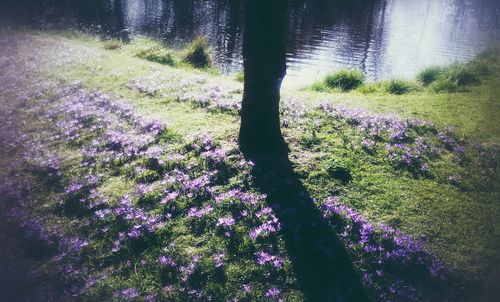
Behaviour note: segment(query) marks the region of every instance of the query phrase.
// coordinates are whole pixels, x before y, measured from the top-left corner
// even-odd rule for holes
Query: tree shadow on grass
[[[253,175],[255,184],[262,192],[267,194],[267,201],[276,214],[282,225],[281,233],[284,237],[286,248],[292,262],[294,270],[307,301],[370,301],[358,274],[354,269],[352,261],[338,236],[325,220],[296,173],[294,172],[292,163],[284,156],[278,160],[256,162]]]

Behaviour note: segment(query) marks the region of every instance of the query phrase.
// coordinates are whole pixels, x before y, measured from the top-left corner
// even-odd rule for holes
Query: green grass
[[[123,45],[123,43],[121,41],[117,40],[109,40],[104,43],[104,49],[109,50],[113,50],[120,49]]]
[[[354,91],[364,94],[384,93],[384,89],[382,83],[364,83]]]
[[[133,89],[128,89],[127,85],[135,79],[155,72],[160,76],[165,76],[165,82],[174,81],[178,82],[184,78],[198,77],[215,85],[225,85],[228,80],[215,74],[210,69],[201,70],[186,68],[182,65],[176,68],[149,61],[136,56],[138,52],[146,49],[159,47],[159,43],[146,38],[141,38],[114,51],[98,50],[105,42],[94,40],[71,39],[74,52],[79,47],[89,47],[97,52],[97,57],[85,60],[78,58],[71,62],[52,69],[46,70],[46,77],[54,78],[67,84],[78,82],[88,89],[102,91],[131,101],[141,113],[154,116],[168,121],[172,129],[184,136],[190,137],[202,132],[208,132],[217,137],[225,135],[229,131],[235,134],[237,127],[235,123],[236,117],[220,114],[210,114],[203,110],[198,109],[186,103],[175,102],[173,98],[168,96],[162,97],[141,93]],[[192,85],[191,90],[200,89],[199,85]],[[181,56],[174,52],[174,57]]]
[[[435,66],[429,67],[421,71],[417,76],[417,80],[424,86],[429,86],[433,91],[440,92],[465,92],[469,90],[471,86],[478,84],[480,82],[480,78],[488,75],[490,71],[488,66],[485,62],[481,62],[477,59],[466,64],[462,64],[456,63],[445,67]]]
[[[431,121],[443,127],[451,126],[456,128],[461,133],[471,139],[490,144],[500,142],[500,125],[496,122],[500,113],[500,105],[497,100],[500,93],[500,66],[498,58],[500,51],[495,47],[478,56],[466,65],[468,70],[476,70],[475,76],[481,81],[473,85],[457,86],[452,82],[447,80],[435,82],[425,87],[418,87],[410,93],[402,95],[394,95],[387,92],[384,87],[384,82],[366,83],[349,93],[343,93],[342,98],[338,98],[336,92],[329,91],[323,92],[315,92],[309,89],[293,92],[295,99],[299,94],[302,99],[307,99],[310,104],[317,103],[326,99],[337,104],[342,104],[351,108],[360,108],[379,113],[393,113],[410,118],[417,118]],[[446,87],[432,87],[438,83]],[[486,73],[484,70],[484,66],[488,66]],[[456,69],[453,64],[450,69]],[[285,95],[292,95],[285,91]],[[439,69],[447,69],[445,66]]]
[[[195,68],[203,69],[204,68],[208,68],[212,66],[212,57],[207,40],[202,36],[196,38],[186,46],[183,52],[182,57],[183,62],[188,64]]]
[[[470,65],[460,64],[453,64],[443,69],[442,72],[432,84],[431,87],[434,90],[438,92],[449,92],[468,91],[470,86],[480,83],[479,76],[473,70]]]
[[[462,188],[447,181],[448,175],[462,175],[462,182],[471,181],[467,171],[473,172],[476,162],[461,167],[453,157],[444,156],[430,161],[433,175],[415,177],[408,172],[387,164],[387,155],[383,155],[383,147],[375,147],[376,153],[364,151],[360,144],[359,132],[341,121],[332,121],[322,116],[318,116],[322,125],[313,141],[311,133],[303,133],[298,145],[293,154],[297,156],[311,151],[318,155],[309,160],[302,160],[299,169],[311,194],[320,200],[335,192],[342,198],[342,202],[361,211],[374,221],[383,221],[417,237],[424,237],[436,252],[452,266],[458,269],[480,277],[489,263],[494,262],[498,241],[494,238],[500,234],[500,220],[496,216],[500,211],[500,207],[497,202],[498,192],[483,192],[479,189]],[[351,180],[346,182],[338,173],[332,174],[332,166],[335,171],[345,171]],[[472,184],[471,188],[478,188],[478,184]],[[486,186],[493,188],[492,184]]]
[[[326,91],[334,89],[338,89],[342,91],[349,91],[354,89],[360,86],[364,82],[364,78],[363,74],[359,71],[355,70],[341,70],[334,73],[327,75],[323,80],[312,85],[312,89],[316,91]]]
[[[384,92],[377,92],[369,94],[354,92],[339,98],[334,94],[303,92],[299,94],[309,99],[312,104],[321,102],[326,99],[335,104],[341,104],[351,108],[360,108],[374,112],[385,114],[394,113],[409,118],[417,118],[434,122],[442,127],[455,127],[459,132],[473,140],[489,143],[500,143],[500,127],[496,121],[500,107],[496,97],[500,92],[500,88],[495,86],[499,78],[490,80],[483,86],[474,87],[469,93],[438,93],[422,91],[404,95],[391,95]]]
[[[150,40],[146,39],[140,39],[135,41],[134,45],[137,49],[135,52],[135,56],[149,61],[167,65],[173,66],[175,63],[172,50],[166,48],[166,47],[155,41]]]
[[[432,66],[427,68],[426,68],[417,74],[417,79],[422,85],[427,86],[433,83],[440,77],[443,72],[443,68],[439,66]]]
[[[418,89],[418,86],[411,82],[403,80],[391,80],[383,84],[383,87],[386,92],[391,94],[400,95],[406,94],[410,92]]]
[[[472,277],[484,277],[496,260],[500,233],[498,191],[482,189],[476,173],[481,156],[472,152],[465,163],[457,163],[456,159],[446,152],[431,162],[433,175],[429,177],[418,177],[387,163],[382,155],[368,152],[360,146],[361,133],[346,122],[330,120],[319,113],[313,120],[321,125],[313,124],[311,119],[303,119],[303,127],[283,129],[292,150],[291,157],[306,186],[313,197],[321,200],[332,194],[340,195],[344,203],[360,211],[372,221],[388,223],[418,238],[424,237],[433,251],[449,265]],[[500,101],[500,72],[499,49],[492,49],[480,55],[470,63],[428,68],[417,77],[422,86],[414,82],[396,81],[363,84],[362,74],[354,71],[341,71],[314,85],[312,90],[283,90],[283,98],[299,99],[310,107],[324,101],[352,108],[359,108],[380,114],[394,113],[406,118],[417,118],[435,123],[440,130],[450,126],[456,127],[459,138],[465,138],[469,149],[476,142],[488,147],[500,144]],[[144,93],[127,87],[136,79],[152,75],[165,78],[164,82],[179,83],[187,79],[203,79],[185,87],[186,92],[196,93],[212,86],[231,86],[241,90],[241,83],[209,72],[174,64],[162,65],[163,61],[136,55],[142,51],[159,50],[169,52],[174,62],[182,61],[182,54],[161,48],[156,41],[141,39],[109,51],[108,43],[80,35],[30,33],[42,42],[38,45],[44,52],[58,54],[65,52],[57,46],[63,43],[71,62],[54,67],[49,59],[43,72],[46,77],[59,80],[63,86],[78,80],[86,89],[102,91],[133,104],[138,112],[167,121],[169,127],[185,139],[202,132],[209,132],[224,146],[235,146],[238,128],[238,116],[211,112],[176,100],[177,90],[154,94]],[[121,176],[109,179],[100,189],[111,197],[124,193],[134,180]],[[169,230],[186,247],[193,243],[183,222]],[[462,176],[462,183],[458,185],[446,180],[450,174]],[[148,182],[156,177],[152,172],[138,177],[135,181]],[[76,55],[84,48],[96,54],[92,57]],[[133,275],[136,279],[147,278],[148,272],[140,270]]]
[[[162,48],[154,48],[150,49],[146,49],[137,53],[136,55],[137,57],[145,59],[152,62],[155,62],[166,65],[174,65],[174,60],[170,51],[167,50]]]
[[[244,72],[242,71],[240,71],[234,74],[234,79],[238,82],[243,83],[244,81]]]

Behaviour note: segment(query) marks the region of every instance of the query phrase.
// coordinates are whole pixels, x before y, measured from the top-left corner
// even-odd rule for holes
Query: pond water
[[[469,59],[492,43],[500,41],[500,0],[293,0],[289,0],[289,30],[287,40],[288,71],[283,85],[292,86],[304,85],[340,68],[362,69],[369,81],[397,78],[412,78],[424,67],[436,64],[446,64]],[[77,7],[78,20],[86,25],[97,24],[111,32],[117,32],[125,29],[132,35],[146,35],[165,40],[174,45],[181,45],[199,34],[206,36],[214,50],[216,64],[226,73],[232,73],[242,69],[241,49],[244,26],[244,0],[100,0],[96,1],[82,1]]]

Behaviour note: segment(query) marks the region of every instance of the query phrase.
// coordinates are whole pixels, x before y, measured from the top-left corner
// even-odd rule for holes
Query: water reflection
[[[289,0],[289,33],[287,41],[288,74],[283,85],[302,85],[321,77],[328,72],[344,67],[362,69],[370,81],[396,77],[412,77],[423,67],[434,64],[444,64],[469,59],[493,41],[500,41],[500,6],[497,0],[377,0],[359,1],[319,0]],[[126,28],[132,35],[144,34],[163,39],[178,47],[199,34],[207,36],[216,53],[215,62],[226,72],[233,72],[241,69],[241,56],[244,0],[100,0],[98,5],[89,1],[80,1],[79,13],[84,22],[100,24],[112,32],[121,32]]]

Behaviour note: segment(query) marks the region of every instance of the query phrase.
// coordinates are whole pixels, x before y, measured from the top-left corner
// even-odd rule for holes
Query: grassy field
[[[16,57],[29,77],[5,73],[1,95],[3,114],[7,123],[3,132],[18,133],[24,149],[12,143],[1,152],[4,184],[18,171],[34,185],[26,211],[35,213],[14,215],[20,221],[32,216],[45,217],[36,223],[62,226],[71,237],[78,262],[70,252],[65,264],[78,263],[77,273],[68,282],[90,275],[93,282],[79,294],[87,299],[128,298],[179,300],[202,298],[252,300],[281,298],[287,301],[301,301],[304,297],[276,217],[267,208],[265,198],[253,184],[250,164],[243,161],[236,147],[242,84],[231,77],[220,75],[214,68],[196,69],[183,62],[184,51],[171,50],[152,40],[140,38],[127,45],[117,41],[105,41],[82,33],[4,32],[16,45]],[[494,49],[475,60],[488,66],[488,74],[480,75],[480,81],[461,92],[437,92],[423,86],[402,95],[389,94],[382,89],[316,92],[308,88],[282,91],[282,124],[285,137],[291,148],[290,157],[305,187],[333,229],[343,236],[355,264],[375,300],[440,298],[434,291],[441,277],[440,262],[446,269],[451,291],[482,286],[496,266],[500,244],[499,168],[500,66],[498,50]],[[122,218],[117,211],[142,211],[134,223]],[[61,263],[56,260],[44,260],[48,272]],[[36,177],[37,173],[55,178],[57,185]],[[383,248],[397,256],[392,264]],[[333,212],[343,217],[343,225],[332,217]],[[425,267],[422,278],[414,267]],[[234,203],[245,198],[253,201],[248,204]],[[130,233],[138,225],[144,234]],[[51,165],[51,159],[58,162],[57,169]],[[162,122],[147,124],[151,119]]]

